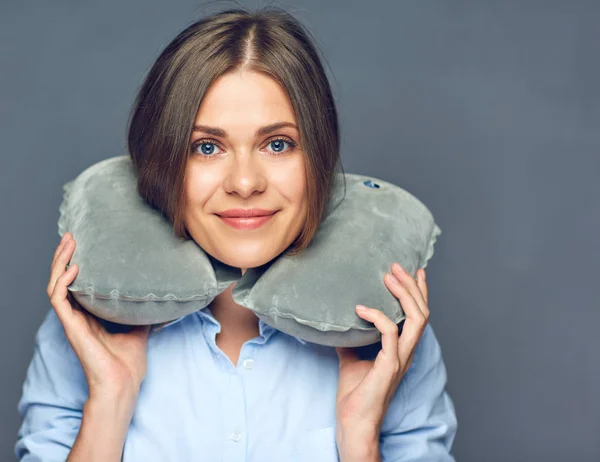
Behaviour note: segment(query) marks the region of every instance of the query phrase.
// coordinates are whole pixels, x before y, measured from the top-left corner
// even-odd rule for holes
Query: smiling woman
[[[191,152],[187,158],[184,187],[183,220],[187,231],[203,249],[214,257],[236,268],[257,267],[271,260],[286,250],[305,226],[314,231],[307,218],[309,207],[307,197],[307,158],[297,125],[295,114],[284,89],[278,82],[262,73],[248,70],[245,63],[241,69],[229,72],[217,78],[204,96],[196,117],[191,139]],[[316,207],[322,207],[321,192],[317,188]]]
[[[138,174],[138,191],[143,199],[167,217],[178,237],[192,239],[210,256],[242,271],[268,263],[283,253],[293,257],[306,248],[316,233],[332,189],[336,168],[343,170],[340,159],[337,112],[330,87],[316,49],[307,31],[290,14],[274,9],[252,14],[238,10],[226,11],[196,22],[180,33],[166,48],[151,68],[132,109],[128,134],[129,152]],[[259,335],[258,317],[232,300],[232,286],[211,302],[212,314],[223,327],[217,338],[217,346],[235,363],[244,342]]]
[[[152,462],[200,460],[215,461],[260,461],[363,462],[432,460],[448,462],[456,428],[453,404],[445,390],[446,372],[437,340],[427,321],[429,316],[424,270],[415,278],[398,267],[381,281],[400,302],[407,315],[400,336],[398,326],[378,309],[357,311],[357,315],[374,324],[383,336],[376,359],[347,350],[311,343],[280,331],[231,298],[234,283],[196,311],[151,331],[146,325],[111,333],[67,295],[78,272],[76,263],[65,270],[77,243],[65,232],[53,258],[47,290],[52,306],[37,333],[36,344],[18,408],[24,418],[14,452],[20,461],[42,460]],[[180,33],[158,57],[140,89],[129,118],[128,147],[137,175],[140,198],[165,215],[178,238],[192,239],[207,253],[241,273],[282,256],[299,265],[317,231],[341,166],[337,112],[328,82],[309,32],[290,14],[277,8],[265,8],[253,13],[238,9],[221,12],[197,21]],[[303,283],[312,290],[317,284],[302,282],[300,272],[289,271],[290,287]],[[324,285],[343,274],[343,269],[316,275]],[[336,260],[335,270],[346,263]]]
[[[337,111],[330,87],[310,33],[296,19],[277,8],[252,15],[242,10],[225,11],[196,22],[181,32],[166,48],[151,68],[133,107],[128,127],[128,146],[133,162],[139,172],[138,191],[148,203],[162,212],[172,222],[176,235],[186,238],[193,237],[208,253],[233,266],[245,268],[265,263],[285,250],[291,257],[306,247],[316,232],[329,196],[336,167],[344,171],[340,161]],[[229,221],[233,228],[217,217],[220,211],[231,208],[255,208],[276,209],[278,213],[259,227],[253,226],[261,221]],[[233,232],[240,229],[255,230],[253,234]],[[267,231],[272,239],[264,240]]]

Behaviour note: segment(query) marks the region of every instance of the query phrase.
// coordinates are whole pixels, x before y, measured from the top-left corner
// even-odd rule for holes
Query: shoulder
[[[70,348],[70,345],[66,336],[65,331],[54,309],[50,308],[44,317],[35,335],[35,340],[36,346],[50,344],[54,347],[57,347],[63,349]]]
[[[87,388],[87,383],[81,363],[66,336],[65,331],[53,308],[50,308],[43,319],[35,335],[35,341],[32,358],[28,368],[26,381],[30,391],[34,389],[45,392],[53,391],[63,393],[68,390]]]
[[[73,376],[79,376],[83,377],[83,371],[79,360],[67,338],[64,329],[53,308],[50,308],[44,317],[35,335],[35,340],[32,360],[30,366],[29,374],[36,374],[40,375],[42,371],[49,375],[54,375],[69,372],[71,378],[76,378]]]
[[[386,416],[385,431],[394,432],[406,425],[412,425],[420,419],[424,421],[440,417],[433,414],[439,413],[449,422],[455,421],[454,406],[446,390],[447,378],[447,372],[442,355],[441,347],[432,326],[427,324],[415,349],[412,362],[402,379],[390,404],[390,411]]]
[[[22,389],[22,394],[18,407],[22,416],[31,407],[32,412],[42,412],[48,406],[56,406],[67,409],[81,409],[87,397],[87,383],[83,369],[79,360],[68,341],[61,323],[53,309],[49,309],[36,333],[32,357],[28,367]]]
[[[397,460],[431,460],[450,462],[456,461],[450,452],[457,429],[457,418],[453,401],[445,388],[447,376],[440,346],[432,326],[428,323],[415,349],[412,363],[402,379],[385,417],[381,433],[381,448],[384,459]]]

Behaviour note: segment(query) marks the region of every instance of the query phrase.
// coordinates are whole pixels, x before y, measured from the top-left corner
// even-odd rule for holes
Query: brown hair
[[[307,199],[309,204],[306,222],[298,237],[286,251],[290,255],[295,255],[308,246],[317,230],[330,195],[334,175],[338,166],[343,170],[339,153],[340,145],[337,111],[329,84],[310,34],[291,14],[277,7],[265,7],[254,12],[239,8],[222,11],[203,18],[193,23],[181,32],[166,46],[153,65],[140,88],[130,114],[127,130],[128,150],[138,176],[138,192],[149,205],[158,210],[170,221],[177,237],[190,238],[182,219],[185,205],[184,180],[194,122],[202,100],[212,82],[225,73],[242,68],[263,73],[276,80],[286,91],[298,123],[301,144],[306,156]]]

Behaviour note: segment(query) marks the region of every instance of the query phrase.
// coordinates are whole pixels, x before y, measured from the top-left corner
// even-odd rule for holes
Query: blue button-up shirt
[[[147,353],[147,374],[142,384],[123,450],[123,462],[205,461],[210,462],[267,462],[272,461],[331,462],[339,460],[335,437],[335,410],[339,365],[335,348],[319,345],[293,337],[259,321],[260,335],[243,343],[236,365],[216,346],[216,335],[222,328],[207,307],[150,332]],[[65,461],[77,436],[89,390],[81,365],[65,336],[64,329],[52,308],[46,316],[36,335],[33,358],[28,368],[18,409],[23,418],[14,449],[19,461]],[[458,427],[453,402],[445,390],[447,376],[439,344],[429,322],[417,346],[411,366],[396,391],[384,420],[380,436],[380,449],[383,462],[431,461],[440,462],[455,461],[449,453]],[[358,349],[362,357],[375,358],[379,344]]]

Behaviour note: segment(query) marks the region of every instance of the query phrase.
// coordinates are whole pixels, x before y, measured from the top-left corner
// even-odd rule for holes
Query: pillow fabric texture
[[[309,246],[296,256],[290,257],[284,252],[264,265],[248,269],[242,277],[240,269],[225,264],[204,251],[193,239],[177,238],[167,218],[144,201],[137,191],[137,176],[129,155],[107,158],[91,166],[63,186],[63,200],[59,208],[58,232],[60,236],[69,230],[77,243],[70,263],[79,266],[77,277],[68,287],[77,303],[100,319],[115,323],[133,325],[166,323],[208,306],[216,296],[236,282],[231,294],[235,302],[251,310],[266,323],[283,332],[317,344],[340,347],[356,347],[374,344],[381,340],[381,334],[374,325],[356,315],[355,306],[361,304],[381,310],[398,325],[406,317],[399,301],[384,284],[383,277],[396,260],[414,277],[419,268],[425,268],[434,251],[434,245],[441,231],[428,208],[414,196],[392,183],[360,174],[336,173],[329,200],[318,229]]]

